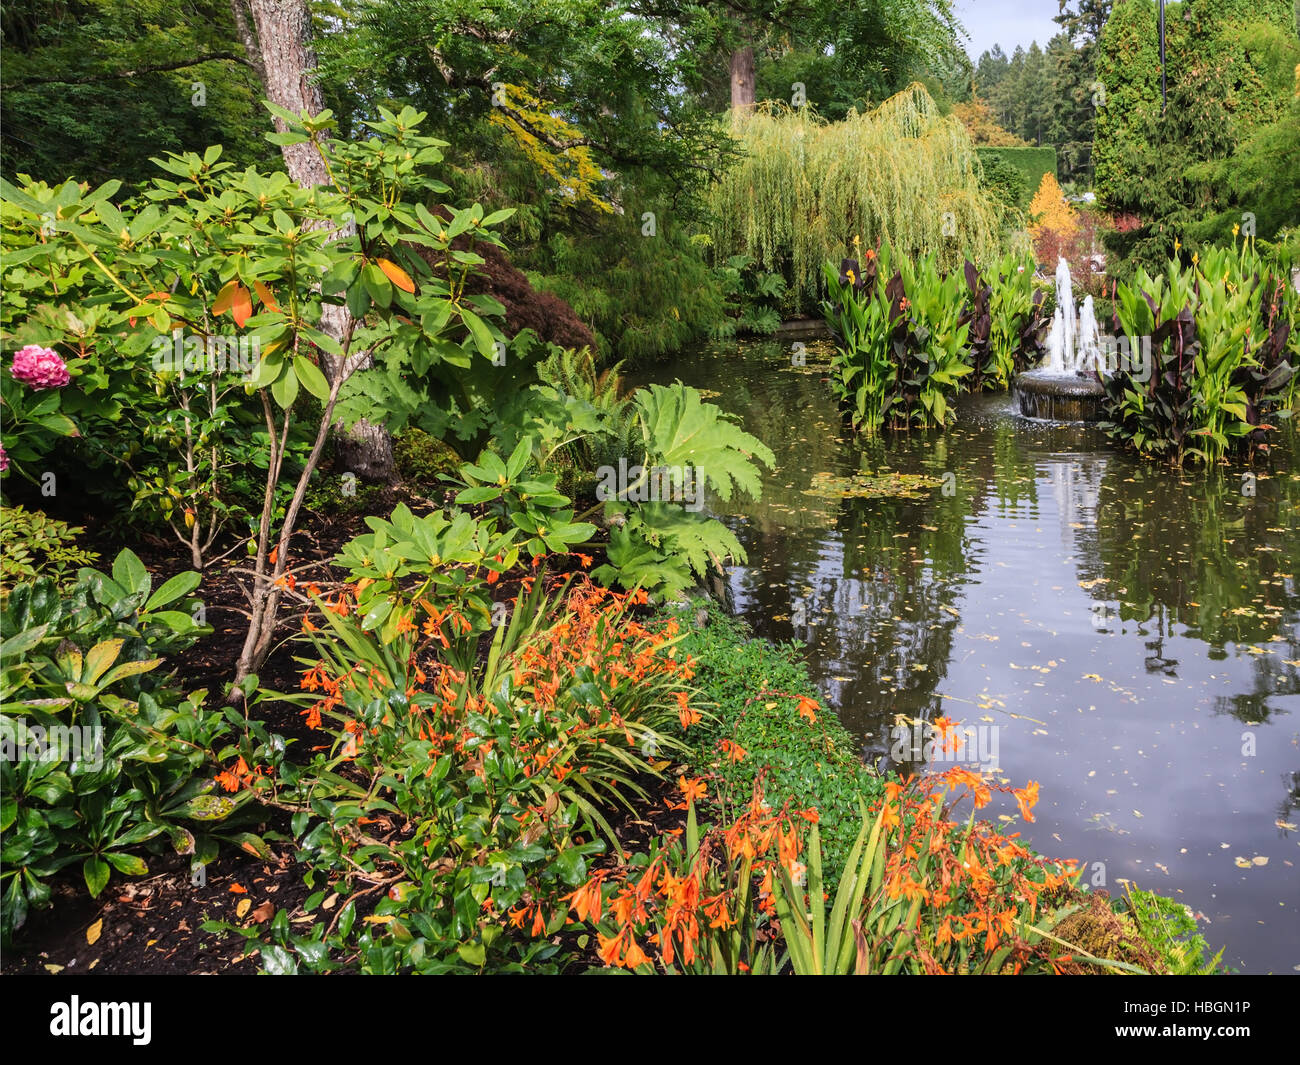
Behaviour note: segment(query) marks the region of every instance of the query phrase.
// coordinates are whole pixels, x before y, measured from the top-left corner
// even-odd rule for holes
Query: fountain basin
[[[1102,400],[1104,387],[1092,376],[1081,376],[1076,373],[1060,373],[1042,370],[1025,372],[1016,378],[1015,385],[1020,410],[1023,416],[1046,420],[1095,422],[1104,419]]]

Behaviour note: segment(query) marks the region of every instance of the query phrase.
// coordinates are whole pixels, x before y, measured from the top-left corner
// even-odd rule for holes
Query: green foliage
[[[234,929],[259,945],[265,971],[451,972],[551,970],[563,957],[546,936],[564,928],[563,894],[584,882],[590,861],[605,849],[596,832],[615,838],[606,814],[646,797],[641,780],[654,775],[644,751],[672,754],[679,745],[667,732],[678,716],[669,690],[677,685],[677,667],[665,653],[672,639],[643,629],[627,614],[630,604],[588,584],[546,595],[541,574],[531,590],[512,603],[509,621],[496,627],[481,654],[470,653],[462,670],[448,667],[438,654],[436,629],[456,616],[456,599],[413,599],[391,586],[387,594],[395,612],[413,606],[431,626],[390,632],[368,627],[351,612],[324,612],[326,627],[301,638],[313,648],[303,686],[327,695],[292,697],[316,712],[333,741],[305,767],[285,766],[279,801],[289,807],[309,887],[316,888],[303,907],[318,919],[308,928],[291,927],[283,910],[263,929]],[[322,907],[326,885],[356,877],[389,886],[373,912],[361,917],[352,899],[332,921]],[[375,828],[382,817],[416,826],[413,833]],[[514,930],[531,927],[533,940]]]
[[[728,317],[714,326],[713,335],[715,339],[747,334],[764,336],[774,334],[781,322],[780,306],[785,290],[785,280],[778,274],[755,269],[756,262],[748,256],[731,256],[725,265],[719,268],[729,302]]]
[[[1158,951],[1168,975],[1216,975],[1222,972],[1220,966],[1223,950],[1211,956],[1208,943],[1198,930],[1196,922],[1186,906],[1173,899],[1130,887],[1127,893],[1128,915],[1136,926],[1144,942]]]
[[[1145,455],[1161,455],[1180,465],[1187,455],[1209,465],[1231,452],[1251,451],[1265,443],[1271,418],[1289,418],[1294,404],[1296,362],[1300,348],[1295,331],[1297,301],[1286,270],[1270,270],[1247,240],[1241,247],[1210,249],[1187,267],[1172,259],[1163,274],[1153,278],[1140,266],[1134,282],[1117,286],[1116,318],[1133,354],[1103,376],[1109,432]],[[1150,366],[1139,356],[1145,338],[1150,338]]]
[[[426,597],[448,604],[440,616],[453,612],[461,619],[441,641],[450,650],[453,660],[463,666],[472,660],[477,637],[492,625],[487,589],[490,575],[510,569],[518,561],[518,549],[510,545],[514,532],[498,534],[494,521],[479,522],[463,511],[449,519],[440,512],[417,516],[401,503],[387,520],[370,515],[365,519],[372,532],[355,537],[344,546],[335,560],[358,585],[356,604],[361,632],[378,631],[379,639],[387,646],[412,622],[416,603],[427,609]]]
[[[501,242],[494,230],[513,212],[444,205],[437,216],[424,203],[448,190],[429,171],[441,158],[440,142],[419,133],[423,116],[408,108],[396,113],[381,107],[370,137],[349,142],[329,137],[337,123],[328,111],[308,119],[268,105],[286,129],[269,136],[276,145],[311,144],[333,178],[330,186],[303,190],[281,173],[238,172],[221,160],[221,147],[157,160],[168,178],[156,180],[136,201],[114,205],[115,182],[90,192],[69,182],[55,192],[0,183],[16,219],[5,231],[24,241],[9,258],[54,272],[80,267],[86,280],[66,329],[85,322],[90,304],[101,332],[79,386],[90,396],[92,372],[110,425],[122,375],[125,398],[148,393],[134,377],[153,368],[145,352],[165,353],[178,328],[203,342],[223,335],[222,320],[229,313],[240,341],[259,356],[241,385],[257,406],[267,435],[253,440],[267,474],[251,549],[255,571],[249,592],[252,619],[235,681],[255,671],[269,651],[292,538],[302,500],[332,424],[360,420],[400,429],[416,414],[465,441],[484,433],[487,414],[518,373],[527,376],[527,359],[517,359],[499,374],[501,304],[486,295],[464,295],[465,281],[483,259],[473,251],[474,241]],[[208,405],[197,415],[182,404],[186,433],[178,438],[177,468],[187,470],[205,426],[225,436],[210,443],[214,471],[230,458],[222,445],[239,437],[238,420],[221,418],[213,394],[219,372],[207,369]],[[300,421],[314,438],[300,468],[294,469],[292,428]],[[201,554],[200,517],[187,527],[192,549]],[[437,273],[412,247],[428,249],[443,268]],[[281,515],[277,508],[290,477],[294,485]]]
[[[1044,175],[1049,172],[1055,177],[1058,172],[1057,153],[1055,147],[1047,146],[1008,147],[977,146],[975,151],[985,169],[986,177],[1009,193],[1014,192],[1013,203],[1023,210],[1027,208]],[[1010,169],[1021,179],[1017,182],[1005,172]]]
[[[1127,277],[1140,264],[1153,273],[1183,245],[1188,253],[1228,239],[1234,225],[1248,226],[1247,233],[1265,241],[1275,241],[1299,220],[1294,199],[1287,205],[1291,169],[1270,160],[1271,171],[1261,169],[1257,136],[1286,152],[1288,131],[1286,113],[1295,93],[1294,68],[1300,57],[1293,5],[1287,0],[1248,5],[1231,0],[1186,0],[1182,18],[1168,19],[1168,106],[1162,115],[1153,0],[1122,0],[1103,34],[1098,72],[1107,96],[1097,121],[1097,193],[1103,208],[1136,218],[1136,224],[1108,236],[1106,244],[1124,260],[1111,271]]]
[[[396,469],[401,480],[410,484],[425,487],[438,483],[444,476],[453,472],[457,465],[457,458],[455,452],[435,437],[413,426],[408,428],[394,439],[394,454]]]
[[[574,522],[570,499],[556,490],[556,474],[539,473],[529,477],[524,476],[531,457],[531,441],[525,438],[520,441],[508,459],[504,461],[492,450],[484,450],[477,465],[467,464],[461,467],[457,478],[468,486],[456,495],[456,503],[463,506],[489,504],[489,510],[518,528],[526,537],[523,547],[533,558],[550,553],[567,553],[571,547],[586,543],[596,531],[596,526],[585,522]]]
[[[683,221],[677,221],[668,206],[652,202],[645,209],[655,215],[655,236],[642,235],[647,223],[638,215],[598,220],[581,233],[560,232],[549,237],[524,259],[532,284],[565,300],[593,330],[604,358],[644,364],[705,336],[727,313],[723,281],[707,264],[703,242],[689,235]]]
[[[819,298],[821,264],[844,257],[855,237],[869,245],[884,241],[915,255],[935,255],[942,266],[953,268],[969,257],[983,263],[998,251],[999,210],[981,185],[979,161],[964,125],[956,118],[940,116],[933,100],[920,86],[913,86],[867,114],[852,113],[840,123],[826,123],[806,109],[761,108],[736,125],[745,153],[715,188],[713,242],[716,257],[747,254],[765,271],[780,272],[789,284],[786,309],[797,310]]]
[[[1043,351],[1043,341],[1051,320],[1051,312],[1046,309],[1043,291],[1034,286],[1034,266],[1032,258],[1011,254],[997,265],[993,281],[986,285],[981,278],[973,288],[983,293],[982,299],[976,297],[975,318],[971,327],[972,357],[976,387],[988,382],[1001,389],[1009,388],[1016,375],[1032,367]],[[976,332],[981,310],[987,314],[987,332],[981,335],[982,343],[976,344]]]
[[[712,771],[718,783],[713,790],[743,800],[751,795],[756,777],[762,772],[765,797],[776,809],[788,800],[793,808],[819,810],[828,866],[836,871],[844,863],[854,841],[859,819],[859,800],[871,801],[880,795],[884,782],[862,762],[857,743],[832,712],[823,709],[798,645],[778,644],[755,638],[742,621],[726,614],[710,599],[700,598],[662,608],[664,613],[679,620],[685,633],[677,649],[693,663],[699,706],[709,712],[694,743],[694,772]],[[747,754],[740,761],[715,757],[716,744],[725,739],[738,744]],[[796,700],[808,697],[819,704],[814,727],[796,713]],[[831,872],[826,879],[832,891],[839,872]]]
[[[71,567],[88,566],[98,558],[97,553],[76,548],[76,540],[85,530],[51,518],[39,511],[29,511],[20,505],[0,507],[0,595],[6,594],[16,581],[32,581],[40,577],[49,577],[57,587],[65,585]]]
[[[129,876],[147,875],[147,865],[136,852],[142,844],[165,840],[178,854],[194,854],[197,863],[214,857],[218,838],[230,838],[231,826],[221,826],[253,793],[232,800],[215,795],[210,767],[239,752],[254,764],[259,753],[274,757],[266,732],[237,715],[205,710],[205,691],[182,696],[159,671],[164,655],[185,648],[206,630],[192,619],[199,574],[181,572],[156,590],[137,556],[123,550],[109,574],[83,568],[65,595],[48,576],[16,586],[3,604],[0,680],[3,806],[0,828],[4,832],[3,929],[5,940],[24,923],[29,910],[51,904],[49,876],[78,863],[91,896],[100,895],[114,870]],[[260,840],[245,833],[238,838],[254,849],[265,849]]]
[[[612,527],[607,563],[592,573],[598,580],[671,596],[690,586],[729,556],[743,561],[745,553],[736,536],[722,523],[699,513],[706,486],[727,501],[737,489],[756,497],[761,494],[760,462],[771,468],[775,456],[762,442],[744,431],[715,405],[703,402],[698,391],[679,382],[672,387],[654,385],[637,391],[633,398],[641,432],[639,463],[627,471],[632,483],[619,486],[614,469],[603,470],[607,482],[597,494],[604,503],[605,522]],[[679,502],[692,506],[696,513],[671,504]]]
[[[839,275],[829,263],[824,266],[829,299],[823,303],[823,312],[837,344],[832,360],[832,390],[847,408],[854,425],[866,433],[877,433],[882,427],[941,426],[948,424],[962,378],[972,372],[968,344],[971,323],[966,315],[963,279],[955,273],[943,276],[933,254],[915,263],[899,255],[896,268],[888,245],[878,253],[869,250],[861,268],[856,260],[845,259]]]
[[[21,0],[6,6],[3,28],[6,135],[0,149],[0,170],[7,177],[25,173],[54,182],[75,175],[101,182],[116,177],[131,186],[147,183],[153,174],[149,159],[162,153],[199,150],[220,140],[240,166],[273,163],[272,151],[261,139],[262,120],[258,103],[263,90],[256,74],[245,61],[227,0],[193,0],[182,7],[164,0],[75,0],[57,5]],[[182,60],[199,60],[208,55],[220,57],[177,66]]]

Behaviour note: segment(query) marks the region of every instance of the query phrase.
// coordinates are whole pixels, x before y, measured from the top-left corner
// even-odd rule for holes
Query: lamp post
[[[1159,0],[1159,51],[1161,71],[1162,101],[1162,115],[1167,108],[1166,69],[1165,9],[1165,0]]]

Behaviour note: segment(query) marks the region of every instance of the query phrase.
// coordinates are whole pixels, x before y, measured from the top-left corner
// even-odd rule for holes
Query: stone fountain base
[[[1020,409],[1023,416],[1046,420],[1095,422],[1103,419],[1104,413],[1102,405],[1103,387],[1093,376],[1082,376],[1073,373],[1063,374],[1035,369],[1020,375],[1014,382]]]

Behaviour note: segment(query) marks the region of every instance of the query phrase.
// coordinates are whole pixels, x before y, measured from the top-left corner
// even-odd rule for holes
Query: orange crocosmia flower
[[[593,560],[591,556],[582,553],[578,553],[577,556],[583,568],[589,568],[592,564]]]
[[[540,903],[535,907],[533,923],[530,932],[533,937],[537,937],[545,934],[546,928],[546,923],[543,917]]]
[[[1029,781],[1025,788],[1012,791],[1021,813],[1025,820],[1032,823],[1035,819],[1032,813],[1032,808],[1037,804],[1039,797],[1039,784],[1035,781]]]
[[[720,749],[732,760],[736,762],[740,762],[745,758],[747,753],[745,749],[727,738],[719,742]]]
[[[683,793],[687,802],[692,802],[705,797],[707,790],[706,785],[698,778],[687,779],[683,776],[679,776],[679,788]]]
[[[608,966],[620,966],[621,946],[623,935],[622,931],[615,937],[607,937],[598,932],[599,949],[598,954],[602,961]]]
[[[814,808],[809,808],[811,809],[799,811],[799,816],[809,822],[815,824],[819,823],[819,812]]]
[[[627,968],[634,969],[642,965],[648,964],[651,960],[638,945],[634,937],[629,937],[629,942],[622,963]]]
[[[238,883],[233,883],[229,889],[229,893],[242,894],[247,894],[248,890]]]
[[[700,722],[700,713],[688,705],[689,696],[687,692],[680,691],[673,693],[679,708],[679,719],[684,730],[688,729],[691,725]]]
[[[576,890],[564,898],[571,902],[571,907],[579,920],[599,922],[602,912],[601,874],[597,874]]]
[[[489,570],[486,576],[486,582],[489,586],[494,585],[500,580],[500,572],[493,570]]]
[[[960,744],[960,739],[957,735],[960,723],[941,715],[933,721],[933,727],[939,735],[941,742],[941,749],[946,752],[955,751]]]
[[[799,698],[798,711],[799,716],[807,719],[810,723],[815,724],[817,719],[818,702],[806,697]]]

